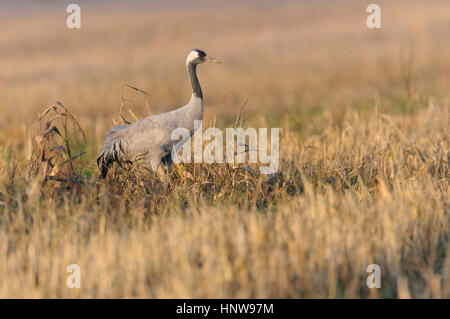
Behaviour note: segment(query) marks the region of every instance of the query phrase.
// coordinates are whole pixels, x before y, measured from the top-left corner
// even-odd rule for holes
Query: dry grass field
[[[382,29],[370,30],[365,25],[367,1],[337,1],[233,2],[218,5],[208,1],[174,5],[151,5],[140,2],[79,2],[82,9],[82,29],[67,29],[65,6],[56,2],[31,2],[30,6],[0,3],[0,298],[8,298],[326,298],[450,298],[450,194],[449,190],[450,168],[450,1],[382,1]],[[243,127],[280,127],[280,170],[273,176],[259,175],[256,165],[196,164],[176,165],[168,180],[143,171],[116,169],[100,184],[95,159],[106,131],[119,117],[122,81],[146,91],[151,97],[126,89],[125,117],[129,120],[167,111],[183,104],[191,97],[184,57],[194,47],[222,60],[224,64],[199,66],[199,76],[205,96],[205,126],[224,128],[233,124],[243,100],[248,99],[241,118]],[[56,188],[52,182],[42,183],[42,166],[35,177],[29,169],[37,160],[38,114],[60,100],[79,123],[86,137],[80,181],[74,186]],[[381,266],[381,289],[368,289],[366,266],[375,263]],[[66,266],[73,263],[81,267],[81,288],[68,289]]]

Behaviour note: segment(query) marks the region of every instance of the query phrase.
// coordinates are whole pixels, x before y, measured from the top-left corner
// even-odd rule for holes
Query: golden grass
[[[81,30],[67,30],[61,17],[53,12],[27,17],[8,17],[3,20],[9,31],[0,40],[0,94],[2,98],[0,128],[0,297],[153,297],[157,298],[206,297],[316,298],[323,297],[450,298],[449,194],[450,126],[448,87],[450,83],[450,46],[447,40],[449,4],[445,1],[399,1],[382,5],[383,29],[375,31],[365,28],[365,6],[354,2],[327,5],[300,3],[274,7],[229,6],[217,11],[208,6],[199,11],[162,9],[101,10],[86,6]],[[281,126],[280,173],[270,177],[258,175],[255,165],[232,166],[199,164],[176,166],[168,180],[162,180],[148,172],[114,169],[106,181],[98,185],[95,157],[106,130],[119,115],[122,81],[145,90],[152,98],[127,90],[128,107],[139,117],[183,104],[190,94],[183,59],[190,48],[198,47],[225,61],[222,66],[202,66],[198,73],[205,92],[207,113],[204,127],[215,121],[220,128],[232,123],[244,98],[249,100],[242,114],[245,126]],[[34,145],[36,115],[57,100],[63,101],[86,132],[88,169],[84,169],[80,193],[66,191],[58,199],[44,193],[40,178],[27,178],[26,170]],[[366,288],[366,266],[373,263],[379,264],[382,271],[381,290]],[[75,263],[81,267],[81,289],[66,288],[66,266]]]

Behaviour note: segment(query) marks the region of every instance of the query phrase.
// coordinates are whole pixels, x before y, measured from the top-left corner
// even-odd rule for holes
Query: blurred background
[[[90,152],[95,153],[107,128],[118,115],[121,98],[121,83],[125,82],[148,92],[152,99],[131,90],[126,91],[127,106],[139,117],[170,110],[184,104],[191,96],[185,65],[186,54],[193,48],[199,48],[223,61],[223,65],[200,66],[199,76],[204,92],[206,108],[206,123],[213,121],[220,127],[232,121],[244,99],[249,98],[244,115],[249,124],[290,127],[301,134],[319,132],[324,127],[323,115],[339,119],[348,108],[371,111],[376,107],[386,113],[412,112],[431,96],[444,100],[450,83],[450,2],[445,0],[421,1],[380,1],[382,29],[369,29],[366,25],[368,1],[185,1],[181,4],[175,1],[76,1],[81,7],[81,29],[68,29],[66,25],[68,1],[11,1],[0,3],[0,82],[1,110],[0,127],[9,134],[0,134],[3,143],[12,134],[18,137],[26,135],[38,112],[57,101],[62,101],[79,120],[93,144]]]

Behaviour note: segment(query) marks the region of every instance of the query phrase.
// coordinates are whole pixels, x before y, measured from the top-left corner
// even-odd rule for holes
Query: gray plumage
[[[171,132],[177,128],[184,128],[188,129],[191,135],[194,133],[194,120],[203,120],[203,96],[196,72],[196,66],[201,63],[208,62],[213,62],[218,63],[218,61],[208,56],[201,50],[196,49],[189,52],[186,62],[187,69],[190,77],[192,89],[192,95],[190,101],[184,106],[166,113],[150,116],[132,123],[114,126],[108,132],[105,138],[98,158],[97,163],[101,171],[101,177],[105,178],[110,165],[115,162],[122,166],[122,163],[140,163],[147,167],[151,167],[153,171],[157,170],[161,163],[165,163],[170,171],[172,162],[171,153],[173,146],[178,143],[184,144],[187,140],[180,141],[171,141]],[[177,148],[182,146],[177,144]]]

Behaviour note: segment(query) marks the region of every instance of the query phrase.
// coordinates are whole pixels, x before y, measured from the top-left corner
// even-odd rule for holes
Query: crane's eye
[[[205,52],[201,50],[197,50],[198,56],[203,59],[204,58],[206,57],[206,53]]]

